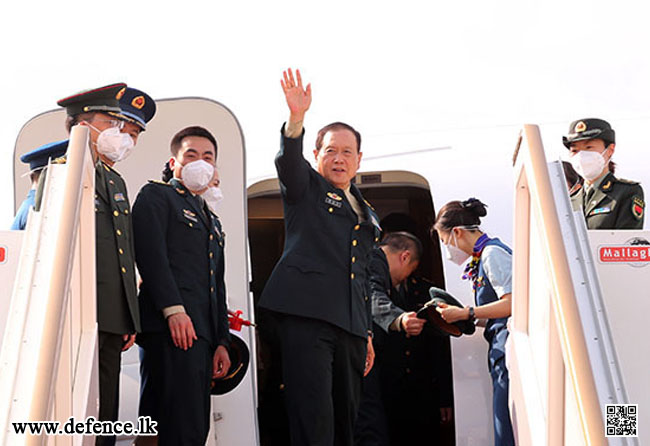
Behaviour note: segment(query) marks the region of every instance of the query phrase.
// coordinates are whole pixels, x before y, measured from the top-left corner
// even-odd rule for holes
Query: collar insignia
[[[609,179],[601,188],[603,191],[607,191],[611,189],[612,185],[612,183]]]

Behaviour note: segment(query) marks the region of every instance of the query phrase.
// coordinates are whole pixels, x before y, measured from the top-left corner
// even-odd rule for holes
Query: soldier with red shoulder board
[[[571,196],[574,209],[582,209],[588,229],[643,229],[645,207],[643,189],[638,182],[621,179],[614,176],[615,164],[611,160],[615,150],[615,132],[607,121],[595,118],[589,118],[572,122],[569,129],[569,134],[563,137],[563,143],[570,152],[569,161],[578,174],[585,180],[582,188]]]

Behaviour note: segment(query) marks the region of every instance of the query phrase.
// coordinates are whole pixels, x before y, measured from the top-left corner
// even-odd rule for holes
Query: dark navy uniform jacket
[[[224,278],[224,235],[218,218],[210,212],[202,199],[194,195],[175,179],[171,179],[170,183],[150,182],[141,189],[133,207],[133,221],[135,233],[136,263],[142,278],[139,297],[143,333],[168,333],[168,325],[163,315],[162,309],[176,305],[183,305],[193,324],[197,336],[205,339],[214,347],[229,344],[229,336]]]
[[[370,253],[368,269],[370,294],[373,301],[373,319],[376,325],[374,343],[376,355],[376,366],[380,373],[384,393],[383,397],[386,404],[399,406],[398,400],[408,399],[413,403],[411,409],[421,408],[418,402],[432,411],[442,407],[449,407],[453,406],[451,360],[449,342],[449,338],[438,335],[430,324],[425,324],[422,332],[417,336],[406,336],[406,332],[389,330],[389,326],[395,318],[404,312],[419,311],[429,300],[429,289],[434,284],[423,278],[411,276],[402,283],[398,291],[392,285],[388,261],[383,251],[379,247]],[[387,300],[392,304],[388,309]],[[379,300],[383,305],[376,305]]]
[[[642,187],[636,182],[617,178],[612,173],[608,173],[590,198],[586,198],[585,186],[571,197],[574,209],[582,208],[588,229],[642,229],[644,220],[644,196]]]
[[[259,305],[277,312],[322,320],[335,325],[354,335],[367,337],[370,329],[370,303],[365,288],[367,255],[379,239],[379,229],[378,218],[355,185],[351,185],[350,191],[364,211],[365,222],[360,223],[343,190],[335,187],[309,165],[302,154],[304,133],[298,138],[286,138],[282,129],[281,148],[275,160],[280,182],[284,210],[285,238],[284,250],[266,285]]]

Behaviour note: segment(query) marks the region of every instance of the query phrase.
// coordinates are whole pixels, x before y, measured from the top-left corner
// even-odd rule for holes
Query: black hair
[[[167,182],[173,177],[173,172],[170,167],[169,162],[168,160],[165,164],[161,174],[161,177],[162,181]]]
[[[419,261],[421,258],[423,250],[422,244],[419,239],[412,234],[404,231],[392,232],[385,235],[379,246],[386,246],[393,252],[410,251],[413,256],[413,260]]]
[[[348,124],[341,122],[334,122],[320,129],[318,132],[315,144],[316,146],[316,150],[320,150],[322,146],[324,138],[328,131],[343,130],[347,130],[353,133],[355,137],[357,144],[357,153],[360,153],[361,139],[360,133]]]
[[[568,184],[569,189],[570,189],[579,183],[583,185],[584,179],[575,171],[570,163],[566,161],[562,161],[563,168],[565,177]]]
[[[98,112],[86,112],[84,113],[80,113],[76,115],[72,116],[67,116],[64,124],[66,129],[67,133],[71,133],[71,128],[76,125],[80,122],[85,121],[89,122],[93,120],[95,116]]]
[[[431,236],[435,239],[435,231],[441,230],[445,231],[449,231],[455,227],[462,226],[480,226],[480,218],[487,215],[486,205],[476,198],[469,198],[468,200],[462,201],[452,201],[446,204],[441,208],[431,229]]]
[[[170,145],[171,152],[174,157],[176,157],[180,148],[182,144],[182,140],[187,137],[193,136],[206,138],[211,142],[214,148],[215,152],[215,162],[217,155],[218,151],[218,147],[217,142],[214,136],[206,129],[202,127],[198,126],[191,126],[183,129],[176,133],[172,139]]]

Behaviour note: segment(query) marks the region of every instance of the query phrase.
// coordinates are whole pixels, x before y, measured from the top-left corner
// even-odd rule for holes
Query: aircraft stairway
[[[649,231],[587,231],[581,211],[573,212],[568,194],[561,161],[547,162],[538,126],[525,125],[515,160],[515,193],[513,275],[513,305],[506,356],[510,375],[510,409],[517,445],[635,445],[647,443],[650,437],[639,428],[639,438],[606,436],[607,404],[638,404],[639,425],[648,426],[650,422],[646,409],[650,398],[647,383],[650,360],[649,344],[637,341],[650,301],[648,294],[649,263],[615,256],[617,252],[625,252],[626,246],[637,246],[638,253],[642,251],[650,236]]]
[[[0,231],[0,241],[8,240],[1,265],[3,306],[7,321],[1,325],[2,345],[0,352],[0,445],[77,445],[95,443],[92,437],[59,435],[55,436],[15,434],[12,422],[59,421],[62,427],[71,416],[81,422],[88,416],[97,416],[98,400],[96,342],[94,188],[94,170],[87,146],[88,127],[75,126],[71,131],[67,163],[50,165],[47,172],[41,211],[30,213],[25,231]]]

